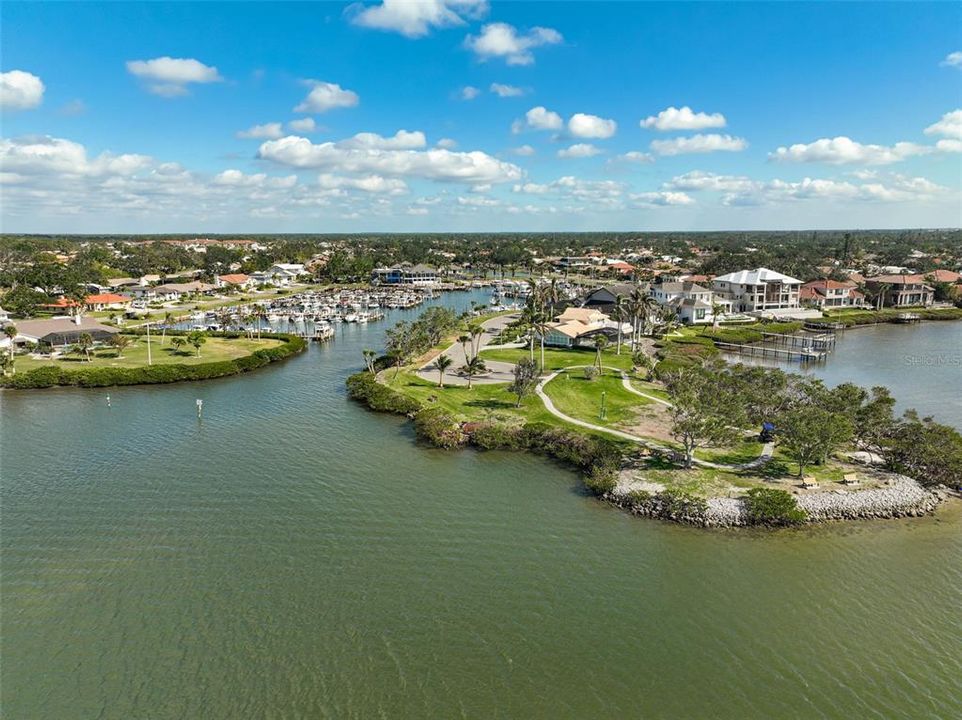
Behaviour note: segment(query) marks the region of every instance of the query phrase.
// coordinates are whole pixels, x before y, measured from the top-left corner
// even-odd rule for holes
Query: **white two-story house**
[[[802,281],[766,268],[758,268],[751,270],[744,270],[719,276],[712,281],[712,289],[718,297],[730,302],[733,312],[750,313],[759,315],[772,314],[784,310],[792,311],[800,309],[800,291]]]

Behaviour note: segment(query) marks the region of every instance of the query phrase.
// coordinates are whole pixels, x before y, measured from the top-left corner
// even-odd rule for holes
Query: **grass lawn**
[[[592,349],[563,349],[546,347],[544,352],[545,358],[545,369],[548,373],[573,365],[589,365],[594,364],[596,357],[596,351]],[[528,348],[515,348],[511,349],[482,349],[482,357],[486,360],[492,360],[516,363],[522,357],[528,357],[530,353]],[[604,365],[629,371],[632,365],[630,352],[624,347],[621,355],[617,355],[614,349],[606,349],[602,355]],[[540,362],[540,346],[536,343],[534,355],[536,360]]]
[[[472,421],[533,422],[544,422],[556,425],[571,426],[548,413],[540,399],[533,394],[525,398],[520,408],[516,408],[516,396],[508,392],[506,384],[475,384],[472,389],[462,386],[446,386],[440,389],[435,382],[426,381],[410,371],[401,371],[395,379],[393,370],[389,369],[381,376],[389,386],[416,399],[426,406],[442,407],[463,420]]]
[[[594,380],[587,380],[580,370],[573,370],[567,373],[563,373],[545,385],[544,390],[559,411],[571,417],[605,427],[620,427],[631,421],[639,408],[652,402],[629,392],[624,388],[620,375],[614,371],[608,371]],[[600,419],[602,393],[605,393],[606,419]]]
[[[695,457],[702,460],[723,464],[733,465],[746,463],[756,459],[761,454],[763,447],[762,443],[753,438],[747,438],[733,447],[725,448],[700,448],[695,451]]]
[[[281,345],[282,341],[274,339],[260,339],[208,337],[206,343],[200,348],[200,358],[193,347],[188,346],[179,352],[175,352],[169,336],[162,345],[160,335],[151,335],[151,352],[153,364],[195,364],[234,359],[248,355],[256,350]],[[53,365],[73,369],[96,367],[139,367],[147,364],[147,336],[129,336],[133,342],[123,351],[123,357],[118,358],[115,349],[108,347],[97,347],[91,353],[91,361],[87,362],[82,355],[69,355],[53,360],[16,356],[16,370],[22,372]]]

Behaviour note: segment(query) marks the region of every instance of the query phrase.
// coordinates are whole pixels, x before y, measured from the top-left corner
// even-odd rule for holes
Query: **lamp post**
[[[601,398],[600,419],[605,421],[607,412],[606,407],[606,391],[602,391]]]

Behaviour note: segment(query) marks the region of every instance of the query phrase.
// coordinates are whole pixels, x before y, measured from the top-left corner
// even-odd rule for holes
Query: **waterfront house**
[[[168,283],[151,288],[155,300],[164,302],[177,301],[186,295],[197,294],[211,294],[217,289],[212,285],[198,281],[194,281],[187,283]],[[147,297],[146,293],[143,297]]]
[[[250,274],[250,280],[255,285],[271,285],[277,287],[286,287],[296,282],[299,276],[305,274],[306,270],[304,264],[282,263],[276,263],[266,270],[254,272]]]
[[[802,304],[819,308],[858,307],[864,305],[864,294],[858,290],[857,283],[851,280],[839,281],[827,279],[809,281],[801,286],[799,296]]]
[[[613,320],[607,315],[597,310],[586,308],[569,307],[562,313],[556,317],[555,321],[547,324],[547,331],[544,337],[544,344],[548,346],[569,348],[593,345],[595,337],[599,334],[603,334],[610,339],[615,339],[618,334],[618,322]],[[630,332],[630,324],[623,323],[621,332],[626,333]]]
[[[215,286],[219,288],[234,288],[244,290],[251,288],[253,285],[253,281],[248,275],[241,273],[219,275],[215,277]]]
[[[749,269],[718,276],[712,282],[712,289],[718,297],[728,301],[735,312],[763,315],[795,314],[778,311],[797,311],[800,307],[800,292],[802,281],[766,268]]]
[[[411,266],[405,265],[377,268],[372,272],[372,283],[377,284],[424,286],[430,286],[438,283],[438,273],[435,268],[422,264]]]
[[[866,286],[875,296],[879,297],[882,307],[901,307],[930,306],[934,301],[934,288],[928,284],[922,274],[897,274],[893,275],[880,275],[866,279]]]
[[[102,324],[95,319],[77,316],[73,318],[58,318],[20,321],[16,323],[18,333],[14,340],[15,344],[37,344],[55,347],[66,346],[77,342],[81,334],[89,333],[95,342],[105,341],[120,331],[116,328]]]
[[[720,305],[719,316],[731,311],[731,305],[730,301],[715,294],[711,289],[690,281],[664,282],[653,284],[650,289],[650,296],[661,305],[674,310],[683,324],[701,324],[714,322],[713,306]]]
[[[84,299],[85,306],[88,311],[125,310],[129,307],[132,299],[130,296],[112,293],[90,294]]]
[[[633,292],[639,290],[647,296],[649,289],[649,283],[615,283],[599,287],[589,292],[584,301],[583,307],[596,310],[611,316],[619,299],[624,303],[627,302]]]

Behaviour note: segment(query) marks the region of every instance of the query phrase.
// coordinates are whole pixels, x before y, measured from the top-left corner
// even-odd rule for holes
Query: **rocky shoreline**
[[[948,491],[926,489],[909,477],[875,470],[865,472],[884,486],[862,489],[825,491],[797,496],[797,506],[806,513],[808,523],[834,521],[919,517],[933,513],[948,496]],[[737,498],[713,498],[686,506],[666,501],[661,494],[635,490],[631,485],[621,482],[614,490],[604,496],[605,500],[636,515],[668,520],[706,527],[739,527],[751,525],[744,500]]]

